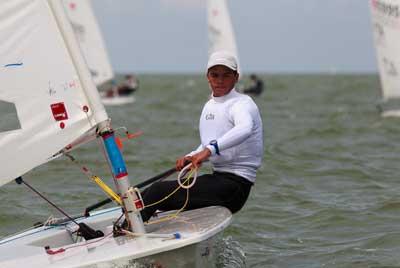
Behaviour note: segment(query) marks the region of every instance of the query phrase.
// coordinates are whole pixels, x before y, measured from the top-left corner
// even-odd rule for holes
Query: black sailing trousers
[[[189,197],[185,210],[189,210],[199,208],[210,206],[222,206],[228,208],[233,213],[239,211],[245,203],[248,197],[253,184],[246,179],[235,174],[215,171],[213,174],[207,174],[198,176],[196,182],[189,190]],[[157,210],[165,211],[181,209],[184,205],[187,198],[187,190],[181,188],[170,197],[157,205],[146,208],[141,211],[143,221],[148,221],[153,214]],[[171,181],[161,181],[153,184],[142,192],[142,195],[145,206],[159,201],[172,192],[179,186],[176,180]]]

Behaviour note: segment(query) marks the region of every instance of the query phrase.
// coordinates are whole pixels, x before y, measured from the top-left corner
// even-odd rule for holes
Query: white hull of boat
[[[102,231],[106,236],[86,241],[81,237],[79,242],[73,232],[76,227],[70,222],[66,224],[40,227],[7,238],[0,241],[0,267],[4,268],[37,267],[43,268],[48,267],[88,267],[92,268],[113,267],[142,267],[135,264],[147,267],[215,267],[216,261],[216,241],[222,235],[222,231],[228,226],[231,220],[231,213],[224,207],[209,207],[200,209],[183,212],[174,219],[146,226],[147,235],[140,236],[124,236],[112,237],[112,224],[121,214],[120,208],[115,208],[98,211],[88,218],[77,219],[78,222],[84,222],[94,229]],[[44,246],[49,246],[53,252],[59,252],[52,255],[46,252]],[[172,234],[180,233],[181,238],[173,238]]]
[[[386,110],[388,111],[383,111],[381,114],[382,117],[400,117],[400,110]]]
[[[215,267],[216,259],[216,242],[221,236],[224,229],[229,225],[232,215],[225,207],[208,207],[180,213],[176,218],[159,223],[151,224],[146,226],[147,234],[142,236],[124,236],[112,237],[112,224],[121,214],[121,208],[115,208],[98,211],[88,218],[77,219],[78,222],[84,222],[94,229],[102,231],[106,236],[86,241],[79,237],[82,241],[74,242],[77,238],[73,232],[75,227],[73,223],[69,222],[67,224],[39,227],[2,240],[0,242],[0,267],[4,268],[37,267],[97,267],[129,267],[135,263],[148,265],[144,267]],[[53,252],[62,251],[53,255],[46,253],[45,246],[49,246]],[[172,238],[175,233],[179,233],[180,238]]]
[[[134,103],[136,99],[135,98],[134,96],[119,96],[115,97],[102,97],[102,102],[104,105],[111,106],[116,105],[114,106],[127,104]]]
[[[116,260],[99,263],[95,265],[84,266],[85,268],[128,267],[152,267],[173,268],[182,267],[199,268],[216,267],[217,260],[219,249],[214,245],[218,245],[218,241],[222,239],[222,232],[208,239],[191,245],[190,245],[157,254],[136,259],[133,257],[126,257]]]

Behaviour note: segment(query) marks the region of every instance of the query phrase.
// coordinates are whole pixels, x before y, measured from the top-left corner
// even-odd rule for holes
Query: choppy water
[[[225,251],[225,263],[231,260],[232,267],[400,267],[400,166],[399,161],[400,119],[383,119],[379,115],[375,106],[379,100],[379,82],[377,76],[318,76],[265,75],[267,91],[256,100],[263,117],[265,132],[265,158],[256,183],[247,204],[234,218],[233,222],[226,232],[225,245],[235,250]],[[137,102],[130,106],[107,108],[115,126],[126,126],[132,131],[142,130],[144,135],[128,144],[124,151],[132,181],[139,182],[173,166],[175,159],[198,145],[197,123],[201,108],[208,95],[207,85],[202,76],[140,76],[141,88],[136,94]],[[71,214],[80,213],[84,207],[104,198],[100,190],[83,176],[78,169],[65,159],[60,159],[37,169],[25,176],[30,182]],[[59,215],[24,187],[11,183],[0,189],[0,236],[12,233],[45,218],[51,213]],[[100,176],[106,176],[107,168],[94,143],[73,154]],[[235,258],[243,254],[246,258],[237,259],[238,265],[234,266]]]

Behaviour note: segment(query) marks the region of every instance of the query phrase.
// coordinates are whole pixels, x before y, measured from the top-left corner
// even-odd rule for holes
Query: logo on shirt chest
[[[210,113],[206,115],[205,118],[207,120],[214,120],[215,116],[216,115]]]

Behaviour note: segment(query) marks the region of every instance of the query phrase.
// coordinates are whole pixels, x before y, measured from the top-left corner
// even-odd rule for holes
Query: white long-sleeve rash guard
[[[212,97],[205,105],[201,114],[199,125],[201,143],[199,147],[187,155],[193,155],[201,151],[205,148],[210,149],[211,153],[210,161],[213,165],[215,171],[225,172],[229,172],[243,177],[254,183],[256,178],[256,170],[260,167],[263,154],[263,136],[262,121],[257,106],[249,96],[239,93],[233,88],[228,94],[221,97]],[[217,155],[215,147],[209,144],[212,140],[217,140],[220,155]]]

